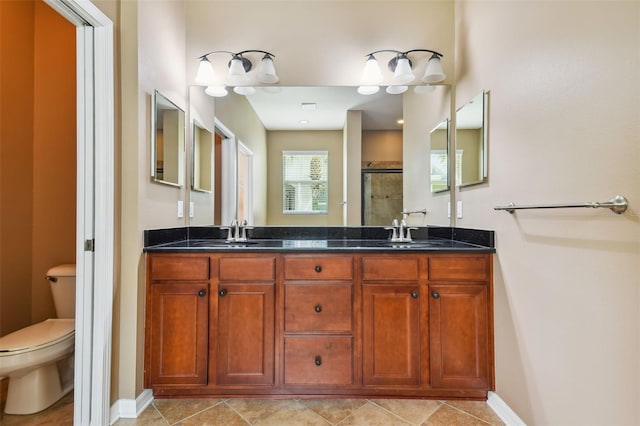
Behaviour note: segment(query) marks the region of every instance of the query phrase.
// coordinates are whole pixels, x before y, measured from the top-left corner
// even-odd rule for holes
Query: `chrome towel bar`
[[[515,210],[524,209],[544,209],[567,208],[601,208],[603,207],[608,208],[617,214],[622,214],[627,210],[628,206],[627,199],[623,196],[617,195],[607,202],[591,202],[579,203],[557,204],[524,205],[517,205],[513,202],[505,206],[498,206],[494,207],[494,210],[505,210],[513,214]]]

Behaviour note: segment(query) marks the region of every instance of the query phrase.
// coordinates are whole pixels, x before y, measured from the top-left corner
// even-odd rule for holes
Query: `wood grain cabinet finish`
[[[263,396],[307,396],[311,395],[365,397],[485,398],[488,391],[494,389],[492,255],[487,253],[304,253],[234,253],[181,254],[149,253],[147,257],[147,295],[145,343],[145,386],[152,388],[155,396]]]
[[[493,321],[492,286],[490,281],[492,274],[491,256],[465,256],[443,255],[439,257],[433,256],[429,257],[429,322],[431,383],[433,388],[444,389],[478,389],[489,390],[494,388],[493,357]]]
[[[216,384],[221,385],[270,385],[274,384],[275,292],[275,265],[276,261],[274,256],[227,256],[219,258],[219,275],[217,337],[217,347],[215,352],[217,357],[217,371]]]
[[[327,385],[350,386],[354,384],[353,323],[353,282],[354,276],[353,255],[318,255],[314,256],[300,255],[284,255],[284,358],[283,363],[284,375],[283,386],[306,387],[323,387]]]
[[[145,382],[147,386],[158,384],[183,384],[199,385],[207,383],[209,303],[209,257],[186,258],[182,257],[154,258],[149,264],[147,303]]]

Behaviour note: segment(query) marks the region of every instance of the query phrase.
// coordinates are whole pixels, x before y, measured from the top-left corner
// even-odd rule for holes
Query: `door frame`
[[[76,315],[74,401],[74,425],[109,425],[113,300],[114,290],[114,205],[114,138],[115,126],[113,22],[89,0],[43,0],[51,7],[76,26],[77,94],[77,193],[76,256]]]

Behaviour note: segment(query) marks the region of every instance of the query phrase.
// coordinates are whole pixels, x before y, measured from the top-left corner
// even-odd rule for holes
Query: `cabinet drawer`
[[[353,260],[352,256],[287,256],[284,260],[284,277],[288,280],[340,280],[342,279],[349,280],[353,278]]]
[[[285,332],[342,332],[350,333],[352,329],[352,285],[310,285],[285,285]]]
[[[149,258],[150,266],[150,276],[151,280],[177,280],[182,281],[209,280],[209,272],[210,270],[208,257],[163,256],[153,256]]]
[[[428,264],[428,271],[429,280],[435,281],[436,280],[446,281],[459,280],[488,280],[490,275],[490,257],[486,255],[468,255],[464,256],[458,255],[435,255],[429,257]]]
[[[284,364],[284,384],[317,385],[348,385],[353,383],[352,364],[352,338],[348,336],[337,336],[333,337],[285,337]]]
[[[362,271],[364,280],[417,280],[419,277],[419,259],[417,256],[411,257],[400,256],[388,257],[367,256],[362,259]]]
[[[219,263],[219,277],[220,281],[271,281],[275,280],[275,257],[221,257]]]

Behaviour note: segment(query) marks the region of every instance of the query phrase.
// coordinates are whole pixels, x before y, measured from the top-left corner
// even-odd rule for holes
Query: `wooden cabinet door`
[[[274,381],[274,331],[275,327],[274,318],[275,304],[273,283],[221,283],[218,295],[218,315],[217,384],[222,385],[272,385]]]
[[[363,285],[363,381],[364,385],[418,385],[420,381],[420,308],[419,287],[417,283],[413,285],[387,285],[367,284]]]
[[[466,389],[488,389],[490,385],[489,368],[490,357],[489,338],[489,319],[488,286],[484,284],[474,284],[436,283],[429,286],[429,324],[431,352],[430,365],[431,386],[435,388]]]
[[[196,283],[169,283],[151,284],[151,303],[148,308],[151,319],[149,332],[150,340],[148,381],[149,385],[168,384],[207,384],[207,377],[209,306],[209,286],[208,282]]]

